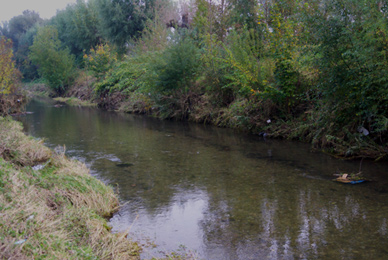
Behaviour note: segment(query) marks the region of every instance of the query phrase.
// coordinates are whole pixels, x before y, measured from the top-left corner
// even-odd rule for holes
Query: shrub
[[[102,44],[98,45],[96,49],[92,48],[89,55],[85,54],[84,57],[85,66],[88,70],[92,71],[95,77],[99,80],[100,80],[104,77],[106,73],[112,69],[114,65],[117,61],[117,55],[112,49],[108,43],[104,44]]]
[[[200,62],[199,49],[190,38],[187,37],[173,44],[169,47],[158,57],[155,60],[150,66],[150,75],[152,78],[151,83],[155,91],[164,94],[170,94],[177,90],[182,90],[186,93],[195,80],[200,67]]]
[[[147,53],[147,54],[131,57],[127,57],[121,62],[117,62],[105,75],[104,79],[99,81],[95,83],[95,92],[99,94],[111,93],[115,91],[122,91],[125,95],[138,89],[143,89],[146,87],[147,77],[147,69],[151,60],[154,55],[153,53]]]

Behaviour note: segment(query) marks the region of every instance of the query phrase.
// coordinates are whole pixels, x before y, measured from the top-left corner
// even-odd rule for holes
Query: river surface
[[[90,168],[93,175],[118,190],[122,206],[120,210],[110,221],[114,232],[129,232],[130,236],[145,246],[141,257],[145,259],[164,256],[174,252],[198,259],[223,259],[388,259],[388,167],[386,163],[363,162],[361,168],[364,175],[373,181],[364,184],[352,185],[333,182],[333,173],[357,173],[361,163],[337,160],[319,152],[310,152],[309,145],[293,142],[268,140],[227,129],[179,122],[163,121],[143,116],[106,112],[95,109],[71,107],[56,107],[51,103],[34,101],[26,109],[34,113],[21,118],[27,132],[36,138],[44,138],[47,145],[53,148],[65,144],[67,156],[85,162]]]

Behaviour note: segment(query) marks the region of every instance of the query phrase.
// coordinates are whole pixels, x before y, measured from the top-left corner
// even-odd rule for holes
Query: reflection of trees
[[[319,178],[324,170],[340,168],[358,168],[358,164],[352,165],[346,163],[333,166],[333,160],[299,151],[294,152],[287,143],[280,147],[274,142],[257,142],[227,130],[188,124],[182,124],[110,113],[101,113],[95,110],[82,109],[78,114],[76,108],[61,108],[47,107],[32,114],[33,120],[41,123],[29,128],[35,135],[47,137],[49,142],[55,144],[66,144],[68,150],[85,158],[105,181],[119,185],[121,199],[130,203],[127,209],[135,212],[140,208],[152,218],[162,211],[168,211],[177,198],[176,194],[182,194],[182,190],[189,192],[199,189],[206,193],[209,199],[200,225],[203,230],[203,242],[207,247],[208,259],[254,259],[270,258],[274,259],[317,258],[347,259],[362,256],[378,258],[387,252],[382,251],[387,242],[387,196],[373,191],[366,186],[351,187],[335,184],[324,178]],[[117,162],[132,164],[127,167],[116,167]],[[303,171],[314,178],[306,178],[302,176]],[[272,156],[267,152],[270,148]]]
[[[213,195],[209,202],[209,213],[201,224],[206,234],[204,243],[209,245],[211,255],[211,248],[221,244],[226,245],[230,259],[263,259],[268,257],[272,259],[293,259],[297,258],[308,259],[352,259],[362,256],[367,259],[371,253],[375,256],[382,256],[387,237],[383,236],[379,233],[384,227],[384,218],[375,215],[376,205],[370,205],[371,201],[361,200],[360,193],[356,190],[352,190],[345,187],[335,193],[327,192],[332,184],[331,182],[322,184],[315,181],[306,182],[297,178],[280,181],[286,176],[279,173],[282,169],[274,169],[273,174],[280,174],[274,183],[260,189],[249,190],[249,187],[242,191],[235,185],[226,185],[225,190],[208,191]],[[376,207],[383,212],[387,213],[387,204],[382,208]],[[251,176],[252,185],[256,185],[254,180],[255,176]],[[256,198],[250,200],[250,196]],[[275,164],[271,167],[277,168]]]

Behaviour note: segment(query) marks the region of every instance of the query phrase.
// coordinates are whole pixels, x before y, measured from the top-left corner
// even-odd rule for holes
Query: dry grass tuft
[[[3,150],[18,151],[17,157],[0,157],[0,259],[138,259],[140,249],[137,245],[126,238],[126,234],[112,234],[105,218],[103,217],[111,216],[118,206],[118,201],[114,194],[112,189],[90,175],[86,166],[79,162],[67,159],[63,154],[52,153],[40,143],[22,134],[20,125],[16,124],[8,119],[1,119],[0,124],[1,146]],[[30,167],[23,167],[19,165],[29,165],[49,159],[44,168],[38,171],[34,170]],[[19,139],[13,143],[12,138]],[[27,159],[31,155],[32,159]]]
[[[22,127],[20,123],[14,121],[10,118],[6,118],[0,117],[0,156],[7,160],[22,166],[32,166],[41,162],[45,162],[50,158],[51,154],[50,149],[42,145],[42,141],[37,141],[30,137],[26,137],[22,132]]]

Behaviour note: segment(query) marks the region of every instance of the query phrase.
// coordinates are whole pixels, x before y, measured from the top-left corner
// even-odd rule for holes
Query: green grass
[[[59,102],[64,103],[65,103],[71,106],[75,106],[90,107],[95,107],[96,105],[96,103],[92,103],[91,101],[83,100],[79,99],[75,97],[58,97],[53,99]]]

